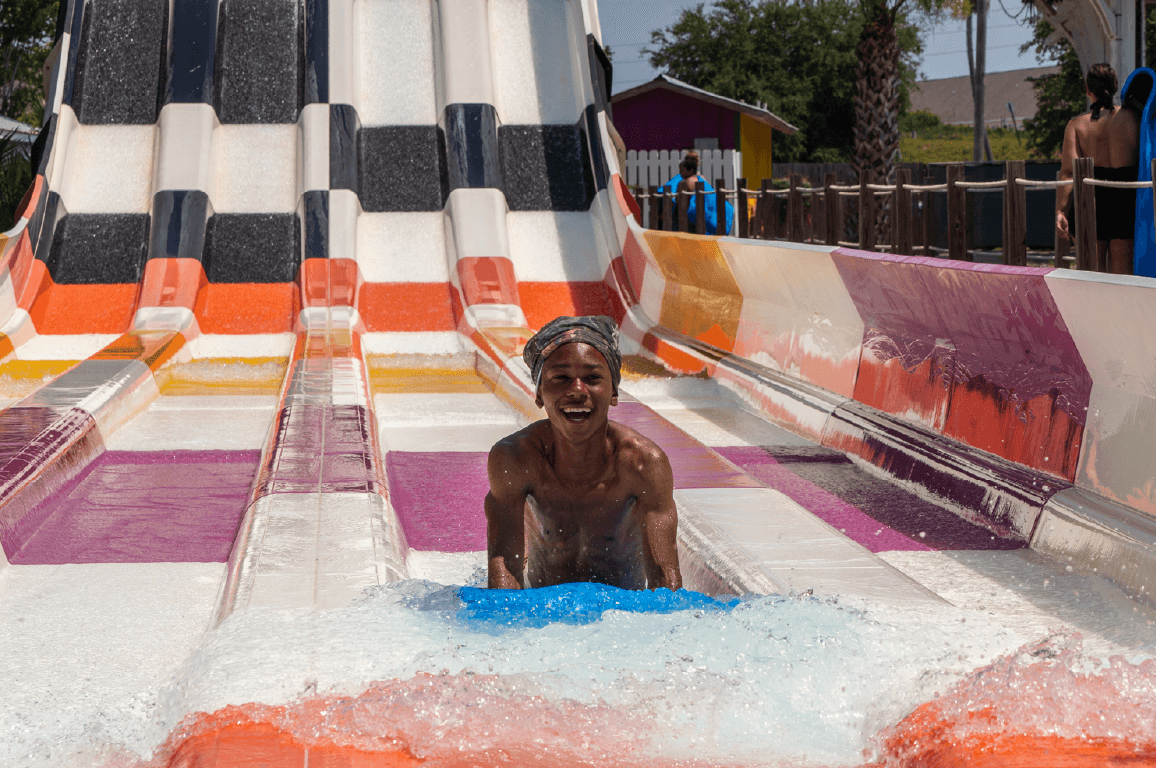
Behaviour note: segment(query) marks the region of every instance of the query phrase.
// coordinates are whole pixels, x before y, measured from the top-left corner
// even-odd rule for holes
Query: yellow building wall
[[[772,128],[745,115],[740,115],[740,144],[739,148],[742,153],[742,173],[751,188],[757,188],[763,179],[772,178]]]

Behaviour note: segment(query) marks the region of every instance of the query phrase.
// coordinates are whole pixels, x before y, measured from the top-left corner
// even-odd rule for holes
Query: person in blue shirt
[[[686,179],[689,191],[694,192],[701,186],[705,196],[704,205],[706,213],[705,228],[706,233],[711,235],[720,234],[724,235],[730,232],[733,221],[734,211],[732,204],[728,201],[725,205],[725,225],[722,232],[717,231],[718,214],[714,188],[698,173],[699,156],[696,151],[692,150],[687,152],[679,166],[679,172],[664,187],[668,195],[676,191],[680,182]],[[690,196],[687,214],[688,222],[693,229],[697,219],[697,202],[695,196]]]

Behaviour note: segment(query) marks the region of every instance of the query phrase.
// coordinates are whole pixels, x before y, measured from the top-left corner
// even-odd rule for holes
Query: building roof
[[[989,125],[1010,122],[1010,116],[1007,106],[1008,101],[1012,103],[1017,125],[1025,118],[1034,117],[1037,111],[1036,97],[1031,83],[1027,79],[1059,72],[1059,66],[1054,66],[1001,72],[986,73],[984,80],[985,90],[985,122]],[[911,92],[911,109],[936,114],[944,124],[973,124],[973,104],[969,76],[963,76],[917,82]]]
[[[614,95],[611,100],[612,104],[639,96],[654,89],[672,90],[726,109],[737,111],[788,135],[794,134],[798,129],[764,108],[748,104],[744,102],[728,98],[697,88],[665,74],[661,74],[653,80],[631,89]]]
[[[25,143],[29,143],[34,142],[39,132],[38,129],[8,117],[0,116],[0,135],[8,135],[10,132],[14,141]]]

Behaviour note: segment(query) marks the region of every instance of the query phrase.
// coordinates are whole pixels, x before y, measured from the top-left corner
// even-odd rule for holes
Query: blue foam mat
[[[737,598],[715,599],[704,594],[684,589],[673,592],[667,589],[635,591],[595,583],[572,583],[526,590],[494,590],[462,586],[457,593],[462,604],[457,613],[457,619],[471,623],[494,624],[515,627],[541,627],[552,623],[585,624],[600,620],[604,612],[612,610],[640,613],[669,613],[688,610],[724,611],[740,603]]]

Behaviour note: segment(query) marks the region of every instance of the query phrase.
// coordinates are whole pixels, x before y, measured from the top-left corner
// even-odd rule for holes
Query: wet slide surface
[[[519,394],[518,340],[556,315],[625,312],[614,275],[629,279],[645,309],[698,341],[727,341],[740,325],[742,296],[718,246],[668,242],[660,286],[616,208],[598,75],[596,5],[572,1],[252,0],[153,2],[97,0],[69,5],[49,131],[23,247],[8,263],[13,356],[1,363],[0,468],[29,490],[0,509],[6,564],[0,571],[0,763],[25,766],[444,765],[859,765],[869,760],[907,766],[981,755],[1076,754],[1056,733],[1106,746],[1077,765],[1121,751],[1151,755],[1156,691],[1154,615],[1101,578],[1072,571],[894,484],[848,458],[770,423],[716,380],[676,376],[634,357],[614,417],[650,436],[670,455],[686,540],[724,548],[767,589],[716,605],[700,597],[680,611],[653,595],[510,598],[512,621],[482,615],[459,588],[485,584],[485,454],[496,440],[538,417]],[[773,260],[787,278],[762,281],[756,259],[744,283],[819,295],[826,288],[797,252]],[[860,259],[840,254],[827,268],[861,289],[847,312],[880,300]],[[849,362],[816,356],[801,365],[843,385],[855,377]],[[902,397],[863,379],[870,403],[902,409]],[[1074,455],[1028,450],[1030,460],[1071,470]],[[1075,380],[1063,414],[1089,401],[1087,377]],[[750,336],[735,351],[753,358],[779,342]],[[581,606],[582,623],[550,620],[565,605]],[[939,423],[933,407],[927,422],[956,436],[970,426]],[[676,281],[711,280],[724,297]],[[862,323],[840,343],[862,344]],[[909,327],[873,329],[900,339]]]

